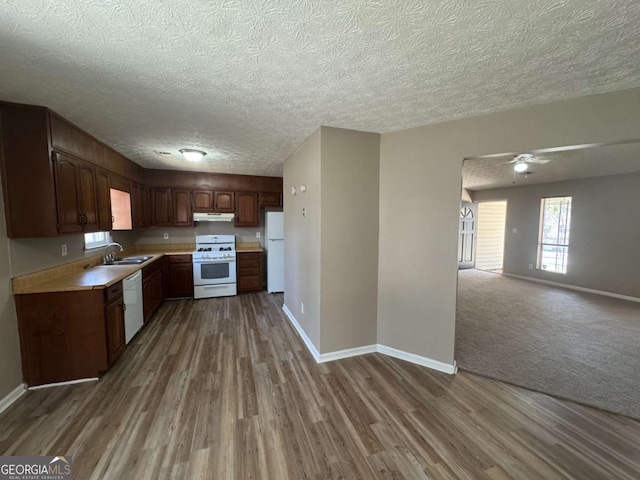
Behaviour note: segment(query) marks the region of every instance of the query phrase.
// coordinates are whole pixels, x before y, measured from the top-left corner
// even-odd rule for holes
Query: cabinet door
[[[101,169],[97,169],[96,174],[96,188],[98,212],[98,229],[101,231],[108,231],[112,230],[112,226],[113,218],[112,219],[110,192],[109,174],[108,171]]]
[[[77,160],[57,152],[53,154],[54,158],[57,209],[58,213],[58,229],[60,233],[67,233],[80,232],[82,228],[80,220],[78,192],[79,176]]]
[[[214,204],[213,195],[213,191],[209,190],[195,190],[192,192],[193,204],[193,211],[203,213],[210,213],[214,211],[213,208]]]
[[[79,187],[79,209],[81,216],[81,221],[84,231],[98,231],[98,211],[97,200],[96,177],[95,167],[90,163],[83,161],[78,161]]]
[[[191,194],[190,190],[173,190],[173,224],[177,226],[193,226],[193,218],[191,204]]]
[[[152,225],[157,226],[170,226],[173,224],[172,219],[172,204],[171,189],[153,188],[151,191],[152,215]]]
[[[140,184],[134,183],[132,186],[132,201],[133,227],[142,227],[146,226],[145,217],[144,187]]]
[[[169,267],[168,292],[167,296],[170,298],[189,297],[193,296],[193,268],[191,263],[187,264],[171,264],[170,262]]]
[[[214,194],[214,212],[219,213],[234,213],[234,192],[229,192],[215,191]]]
[[[243,192],[241,193],[236,193],[236,201],[235,224],[236,227],[250,227],[259,226],[259,218],[258,195],[257,193],[251,193]]]
[[[154,273],[144,280],[142,288],[143,292],[143,316],[145,324],[152,316],[154,310],[155,298],[155,280],[156,274]]]
[[[259,199],[260,207],[282,207],[282,194],[275,192],[263,192],[259,194]]]
[[[116,361],[123,352],[126,346],[125,339],[124,308],[123,297],[119,297],[107,305],[106,310],[107,347],[109,363],[110,366]]]

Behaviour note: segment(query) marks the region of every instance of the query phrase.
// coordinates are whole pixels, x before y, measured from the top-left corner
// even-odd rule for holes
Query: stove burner
[[[212,251],[212,248],[210,247],[201,247],[196,251],[201,252],[205,252]]]
[[[221,246],[220,251],[232,251],[232,248],[230,247],[222,247]]]

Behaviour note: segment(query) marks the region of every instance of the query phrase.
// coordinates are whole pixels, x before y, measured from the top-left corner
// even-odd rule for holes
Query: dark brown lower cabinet
[[[119,297],[107,304],[105,312],[107,337],[107,350],[109,366],[113,365],[124,351],[126,346],[124,316],[124,307],[123,296]]]
[[[258,252],[237,252],[237,289],[239,293],[242,293],[262,290],[263,286],[263,278],[262,253]]]
[[[143,269],[143,305],[144,323],[148,322],[162,302],[164,298],[164,275],[163,268],[164,262],[161,258]]]
[[[189,254],[179,255],[167,255],[167,280],[166,284],[167,288],[166,295],[167,298],[179,298],[192,297],[194,293],[192,256]]]
[[[121,355],[125,348],[124,337],[124,314],[122,292],[122,284],[118,283],[106,289],[16,295],[15,299],[18,317],[24,381],[29,386],[33,386],[80,379],[98,377]]]

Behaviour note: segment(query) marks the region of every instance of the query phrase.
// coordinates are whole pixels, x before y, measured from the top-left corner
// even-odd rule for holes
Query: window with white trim
[[[85,250],[88,250],[107,246],[110,241],[110,237],[109,232],[95,232],[84,234],[84,238]]]
[[[543,198],[541,201],[541,213],[538,248],[537,267],[538,269],[561,274],[567,274],[570,232],[572,197],[568,196],[564,197],[559,197]]]

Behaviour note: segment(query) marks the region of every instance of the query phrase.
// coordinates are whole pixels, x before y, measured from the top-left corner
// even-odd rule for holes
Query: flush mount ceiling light
[[[185,158],[186,159],[190,161],[198,161],[202,159],[206,154],[206,152],[198,150],[192,149],[181,149],[180,152]]]
[[[522,161],[521,161],[514,164],[514,171],[517,173],[522,173],[526,172],[528,168],[528,164],[526,162]]]

